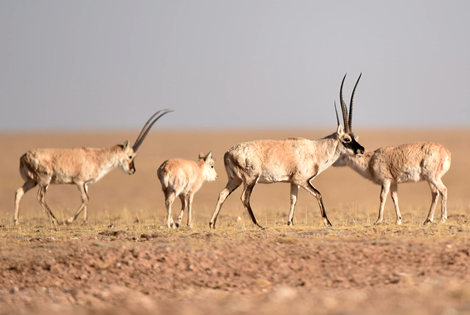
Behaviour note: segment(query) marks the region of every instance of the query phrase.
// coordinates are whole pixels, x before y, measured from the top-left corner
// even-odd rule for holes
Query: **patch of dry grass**
[[[335,213],[332,220],[334,226],[330,228],[323,226],[320,216],[317,211],[309,217],[297,219],[294,227],[286,225],[286,215],[280,212],[270,216],[268,209],[264,209],[259,216],[259,220],[266,230],[261,230],[252,224],[248,215],[237,216],[228,214],[220,216],[216,230],[209,230],[208,225],[209,217],[200,215],[194,218],[194,226],[190,228],[184,225],[178,229],[169,229],[164,225],[165,215],[161,214],[157,216],[150,212],[139,211],[138,214],[125,210],[120,214],[116,211],[111,215],[105,212],[97,216],[93,216],[87,224],[78,221],[71,225],[61,225],[54,227],[43,213],[30,217],[23,217],[20,225],[16,227],[12,225],[10,216],[3,214],[0,218],[0,240],[2,246],[33,244],[37,240],[61,241],[78,239],[83,240],[91,240],[125,233],[129,240],[138,240],[156,234],[170,241],[199,240],[204,235],[213,235],[217,238],[226,238],[234,240],[245,238],[244,234],[253,235],[265,238],[271,238],[276,242],[290,244],[295,244],[297,239],[306,237],[313,240],[365,240],[384,239],[405,241],[409,240],[427,242],[456,240],[468,241],[470,236],[470,225],[466,209],[454,210],[445,224],[439,223],[423,226],[422,209],[406,214],[403,224],[399,226],[395,224],[393,216],[388,217],[385,224],[374,225],[369,213],[350,211],[344,211]]]

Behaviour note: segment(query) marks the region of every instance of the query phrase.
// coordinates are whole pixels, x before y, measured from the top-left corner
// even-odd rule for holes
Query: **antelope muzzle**
[[[134,163],[134,161],[133,161],[129,163],[129,170],[128,174],[131,175],[133,175],[136,171]]]
[[[366,149],[353,138],[351,142],[351,148],[356,155],[359,154],[364,154],[365,150]]]

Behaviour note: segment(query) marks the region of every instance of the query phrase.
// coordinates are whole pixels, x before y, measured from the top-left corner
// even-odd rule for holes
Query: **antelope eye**
[[[342,142],[346,143],[350,143],[352,140],[349,138],[344,138],[343,137]]]
[[[128,156],[129,160],[130,159],[134,158],[132,156]]]
[[[211,168],[214,168],[213,164],[212,166],[211,164]]]

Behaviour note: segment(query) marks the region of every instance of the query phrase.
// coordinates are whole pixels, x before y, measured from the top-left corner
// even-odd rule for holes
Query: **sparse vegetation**
[[[254,225],[239,200],[240,189],[225,204],[217,230],[210,230],[208,224],[219,190],[225,185],[225,178],[204,185],[194,200],[193,228],[181,227],[173,231],[166,228],[164,199],[156,174],[156,167],[170,156],[191,157],[195,151],[212,150],[218,162],[229,145],[250,138],[283,138],[294,134],[288,132],[267,134],[227,134],[214,140],[213,134],[199,133],[195,142],[186,134],[149,135],[147,146],[140,151],[137,173],[130,178],[116,171],[91,188],[94,198],[89,203],[89,224],[52,225],[36,202],[34,193],[24,197],[20,226],[12,224],[14,191],[21,181],[17,172],[17,158],[25,149],[33,147],[38,138],[21,135],[1,135],[3,142],[16,144],[4,158],[7,165],[0,176],[0,275],[0,314],[23,313],[107,313],[111,312],[149,314],[161,313],[192,314],[221,313],[234,314],[249,313],[255,309],[260,313],[313,313],[382,314],[410,313],[419,314],[464,313],[470,311],[470,251],[470,200],[465,183],[470,174],[465,162],[470,150],[453,132],[436,132],[429,136],[449,147],[453,155],[453,165],[445,179],[449,191],[448,222],[422,226],[431,196],[426,184],[404,185],[400,192],[403,220],[402,226],[396,226],[392,203],[386,209],[383,225],[373,226],[377,210],[378,187],[346,169],[329,169],[318,178],[333,228],[326,228],[318,215],[318,206],[315,199],[306,193],[299,193],[294,227],[287,227],[289,185],[258,185],[252,194],[252,206],[258,220],[267,230],[261,230]],[[80,202],[75,187],[50,188],[50,205],[58,209],[58,219],[67,218]],[[88,138],[83,135],[49,136],[50,147],[61,145],[61,141],[96,146],[109,140],[107,136]],[[394,145],[404,136],[397,133],[383,135],[361,131],[361,143],[371,148],[378,147],[377,137]],[[406,133],[408,141],[425,140],[421,133]],[[295,135],[315,138],[315,134],[299,132]],[[224,173],[219,163],[219,175]]]

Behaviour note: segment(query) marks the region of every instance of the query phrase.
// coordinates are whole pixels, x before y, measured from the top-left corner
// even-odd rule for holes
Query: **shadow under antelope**
[[[82,203],[74,215],[64,222],[70,224],[77,219],[80,213],[84,211],[84,222],[87,222],[87,207],[89,199],[88,192],[88,185],[98,181],[116,167],[131,175],[136,171],[134,161],[137,151],[155,122],[164,115],[172,111],[169,110],[161,110],[153,114],[144,125],[132,148],[127,140],[123,143],[104,148],[95,148],[83,147],[68,149],[40,149],[30,150],[21,156],[19,169],[21,176],[25,181],[22,187],[18,188],[15,195],[14,225],[18,225],[19,206],[23,195],[34,187],[39,186],[37,198],[40,204],[48,216],[51,222],[55,225],[60,223],[45,201],[45,195],[50,184],[75,184],[80,192]]]

